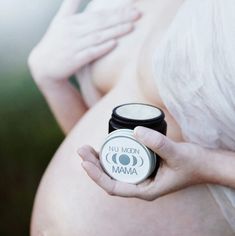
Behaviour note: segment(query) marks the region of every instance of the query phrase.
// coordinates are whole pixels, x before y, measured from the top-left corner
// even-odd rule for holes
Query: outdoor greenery
[[[27,70],[26,64],[24,69],[13,68],[12,72],[2,72],[5,70],[0,70],[0,154],[1,162],[0,195],[1,201],[0,220],[0,235],[5,236],[9,235],[13,236],[18,235],[26,236],[29,235],[29,226],[33,200],[41,177],[45,169],[57,148],[63,140],[63,135],[51,114],[43,98],[31,79],[30,74]]]
[[[30,220],[34,198],[41,178],[47,166],[64,137],[52,115],[44,99],[34,83],[27,68],[26,62],[29,54],[32,49],[43,36],[51,20],[60,6],[62,0],[46,1],[48,0],[22,1],[12,0],[12,1],[1,1],[1,9],[4,14],[0,14],[0,26],[1,30],[0,43],[0,162],[0,236],[28,236],[29,232]],[[81,9],[83,9],[89,0],[84,0]],[[72,82],[76,85],[74,78]]]

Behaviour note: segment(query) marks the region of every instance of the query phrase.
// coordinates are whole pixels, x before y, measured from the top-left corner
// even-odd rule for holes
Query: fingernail
[[[82,147],[78,149],[77,152],[80,157],[83,158],[83,148]]]
[[[149,129],[148,129],[144,127],[136,127],[134,130],[134,134],[138,139],[143,140],[144,140],[146,136],[149,132]]]

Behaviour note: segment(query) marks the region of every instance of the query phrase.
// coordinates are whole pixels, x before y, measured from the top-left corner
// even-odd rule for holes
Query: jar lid
[[[142,144],[135,139],[133,135],[133,130],[125,129],[122,129],[111,132],[108,136],[100,151],[100,158],[101,164],[106,173],[114,179],[124,182],[137,184],[149,177],[153,171],[156,165],[156,155],[152,151]]]

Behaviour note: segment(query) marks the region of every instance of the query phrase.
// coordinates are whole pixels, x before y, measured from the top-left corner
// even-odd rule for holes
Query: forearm
[[[39,86],[39,88],[43,94],[47,101],[49,106],[53,113],[60,126],[64,132],[64,133],[68,133],[84,114],[87,110],[88,109],[84,102],[84,101],[78,90],[72,85],[67,81],[62,81],[60,82],[51,84],[49,87],[49,85],[45,86]]]
[[[217,184],[227,186],[233,188],[235,188],[235,153],[233,152],[221,150],[210,150],[208,154],[204,159],[202,170],[203,179],[204,179],[209,183]]]
[[[101,11],[98,15],[97,12],[77,13],[77,9],[79,8],[81,1],[73,0],[64,0],[62,5],[59,11],[51,23],[46,33],[42,39],[30,54],[28,61],[28,65],[36,83],[44,95],[49,105],[61,127],[65,133],[69,132],[74,125],[86,111],[87,107],[83,98],[80,93],[66,80],[85,66],[102,57],[113,50],[117,45],[117,39],[132,32],[134,28],[134,22],[140,18],[140,13],[131,5],[123,6],[119,9],[108,9],[107,12]],[[100,98],[99,94],[94,94],[96,95],[91,102],[91,106]],[[85,91],[88,95],[93,94],[94,89],[91,91]]]

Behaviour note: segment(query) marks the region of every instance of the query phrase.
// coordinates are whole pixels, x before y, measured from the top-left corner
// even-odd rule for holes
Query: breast
[[[136,21],[135,29],[132,33],[123,37],[118,40],[118,46],[110,53],[93,63],[90,68],[90,74],[93,82],[98,90],[105,94],[111,90],[120,80],[129,80],[129,75],[128,71],[131,70],[133,74],[130,76],[135,76],[134,83],[137,83],[145,97],[153,103],[160,105],[164,109],[164,105],[159,94],[159,90],[158,86],[155,82],[155,76],[152,65],[153,57],[156,49],[159,43],[168,29],[183,1],[184,0],[169,1],[171,0],[161,1],[155,1],[155,8],[152,7],[152,1],[144,1],[128,0],[131,2],[142,12],[142,17],[137,23]],[[108,8],[110,4],[106,4],[100,0],[93,2],[92,9],[100,9],[103,7]],[[116,0],[114,4],[123,4],[121,0]],[[166,7],[168,10],[168,14],[165,14]]]
[[[136,7],[142,11],[143,17],[136,23],[134,31],[128,35],[118,39],[118,44],[116,48],[110,53],[93,63],[90,68],[91,72],[91,78],[96,87],[102,92],[106,93],[112,89],[119,80],[123,77],[122,74],[131,67],[133,68],[133,66],[137,67],[139,56],[144,45],[144,43],[152,25],[150,19],[151,12],[147,11],[147,7],[142,2],[130,0],[129,2],[133,2]],[[107,1],[96,1],[87,9],[90,10],[105,8],[110,8],[109,4],[107,4]],[[116,0],[114,5],[117,6],[123,4],[124,1]]]

